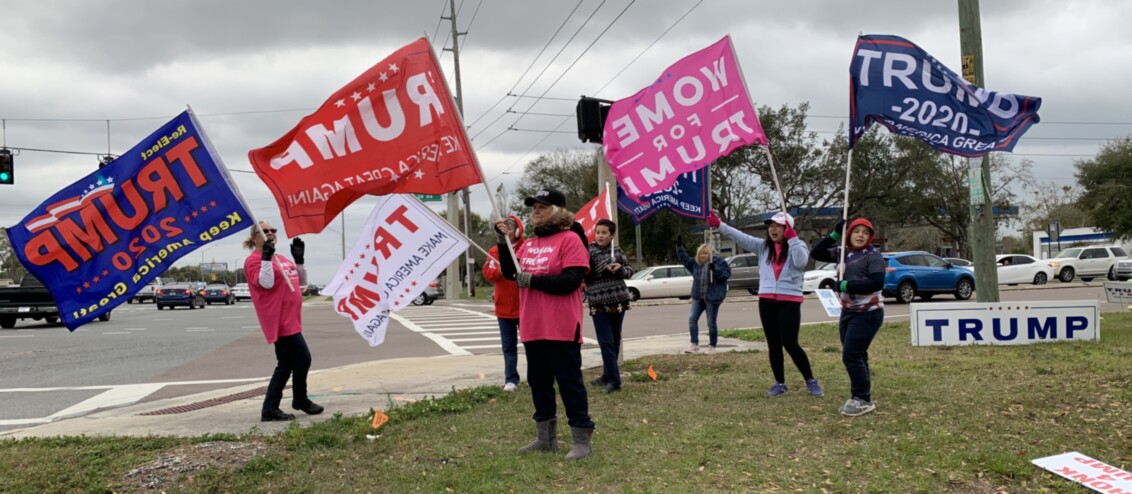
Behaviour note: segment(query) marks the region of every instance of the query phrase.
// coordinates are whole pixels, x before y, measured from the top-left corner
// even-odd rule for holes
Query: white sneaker
[[[698,345],[692,344],[689,348],[684,351],[684,353],[692,354],[699,353],[700,349]]]
[[[714,346],[708,346],[705,352],[708,355],[712,355],[716,353],[716,347]]]
[[[517,387],[517,385],[518,384],[509,382],[504,385],[503,390],[506,392],[512,392],[516,391]]]

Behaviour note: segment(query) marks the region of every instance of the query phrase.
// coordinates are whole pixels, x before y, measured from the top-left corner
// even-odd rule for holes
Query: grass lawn
[[[0,492],[561,492],[912,492],[949,493],[1086,492],[1081,487],[1029,464],[1032,459],[1075,450],[1129,471],[1132,464],[1132,314],[1104,314],[1101,342],[1059,343],[1005,347],[911,347],[907,321],[884,326],[871,351],[876,412],[857,418],[842,418],[836,410],[848,397],[848,381],[842,366],[835,326],[804,326],[802,339],[828,396],[811,399],[792,364],[786,363],[791,392],[773,400],[764,394],[772,379],[765,354],[669,355],[627,362],[623,370],[631,373],[621,394],[590,394],[591,413],[598,425],[592,457],[576,463],[563,461],[570,435],[563,419],[558,433],[565,449],[557,454],[516,455],[515,449],[534,438],[529,388],[507,395],[497,387],[480,387],[396,408],[376,440],[367,439],[369,417],[337,417],[306,427],[293,426],[282,434],[181,438],[62,438],[0,441]],[[138,471],[180,462],[183,468],[162,469],[164,478],[147,482]],[[207,445],[209,458],[197,463],[175,459]],[[643,374],[649,363],[659,372],[655,383]],[[758,332],[739,330],[732,335],[756,337]]]

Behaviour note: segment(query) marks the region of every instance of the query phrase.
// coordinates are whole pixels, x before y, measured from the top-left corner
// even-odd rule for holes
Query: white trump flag
[[[381,344],[384,339],[391,311],[395,312],[408,305],[455,259],[470,246],[465,237],[412,196],[395,194],[380,197],[358,239],[325,291],[333,296],[335,311],[352,321],[356,331],[373,346]]]

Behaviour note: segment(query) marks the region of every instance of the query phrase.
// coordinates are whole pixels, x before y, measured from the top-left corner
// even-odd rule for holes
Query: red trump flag
[[[276,198],[288,237],[321,232],[343,209],[363,195],[383,195],[395,193],[441,194],[457,190],[482,181],[469,141],[437,60],[426,38],[422,38],[393,53],[330,96],[316,112],[303,118],[295,127],[270,145],[249,151],[249,158],[257,174],[268,186]]]

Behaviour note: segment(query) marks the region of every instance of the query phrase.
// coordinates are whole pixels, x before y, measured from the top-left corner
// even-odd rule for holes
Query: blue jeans
[[[719,308],[721,303],[710,302],[700,299],[692,298],[689,320],[689,329],[691,338],[691,342],[694,346],[699,344],[699,330],[698,321],[702,313],[706,310],[710,346],[716,346],[718,336],[717,317]]]
[[[868,349],[875,336],[883,323],[883,309],[864,312],[853,312],[843,311],[840,319],[839,330],[840,338],[843,346],[842,359],[850,380],[852,397],[871,402],[871,377],[868,362]]]
[[[307,378],[312,360],[309,349],[302,334],[300,333],[277,339],[273,346],[277,359],[277,365],[270,380],[263,404],[262,411],[269,412],[280,408],[283,392],[288,380],[293,376],[292,395],[292,407],[297,408],[304,408],[310,404],[307,394]]]
[[[521,381],[517,368],[517,361],[518,357],[517,350],[518,333],[519,319],[497,318],[500,330],[501,344],[505,367],[505,383],[512,383],[517,384]]]
[[[618,356],[622,339],[622,329],[625,312],[615,313],[594,313],[592,317],[598,342],[600,346],[603,364],[603,380],[620,388],[622,383],[618,363]]]

